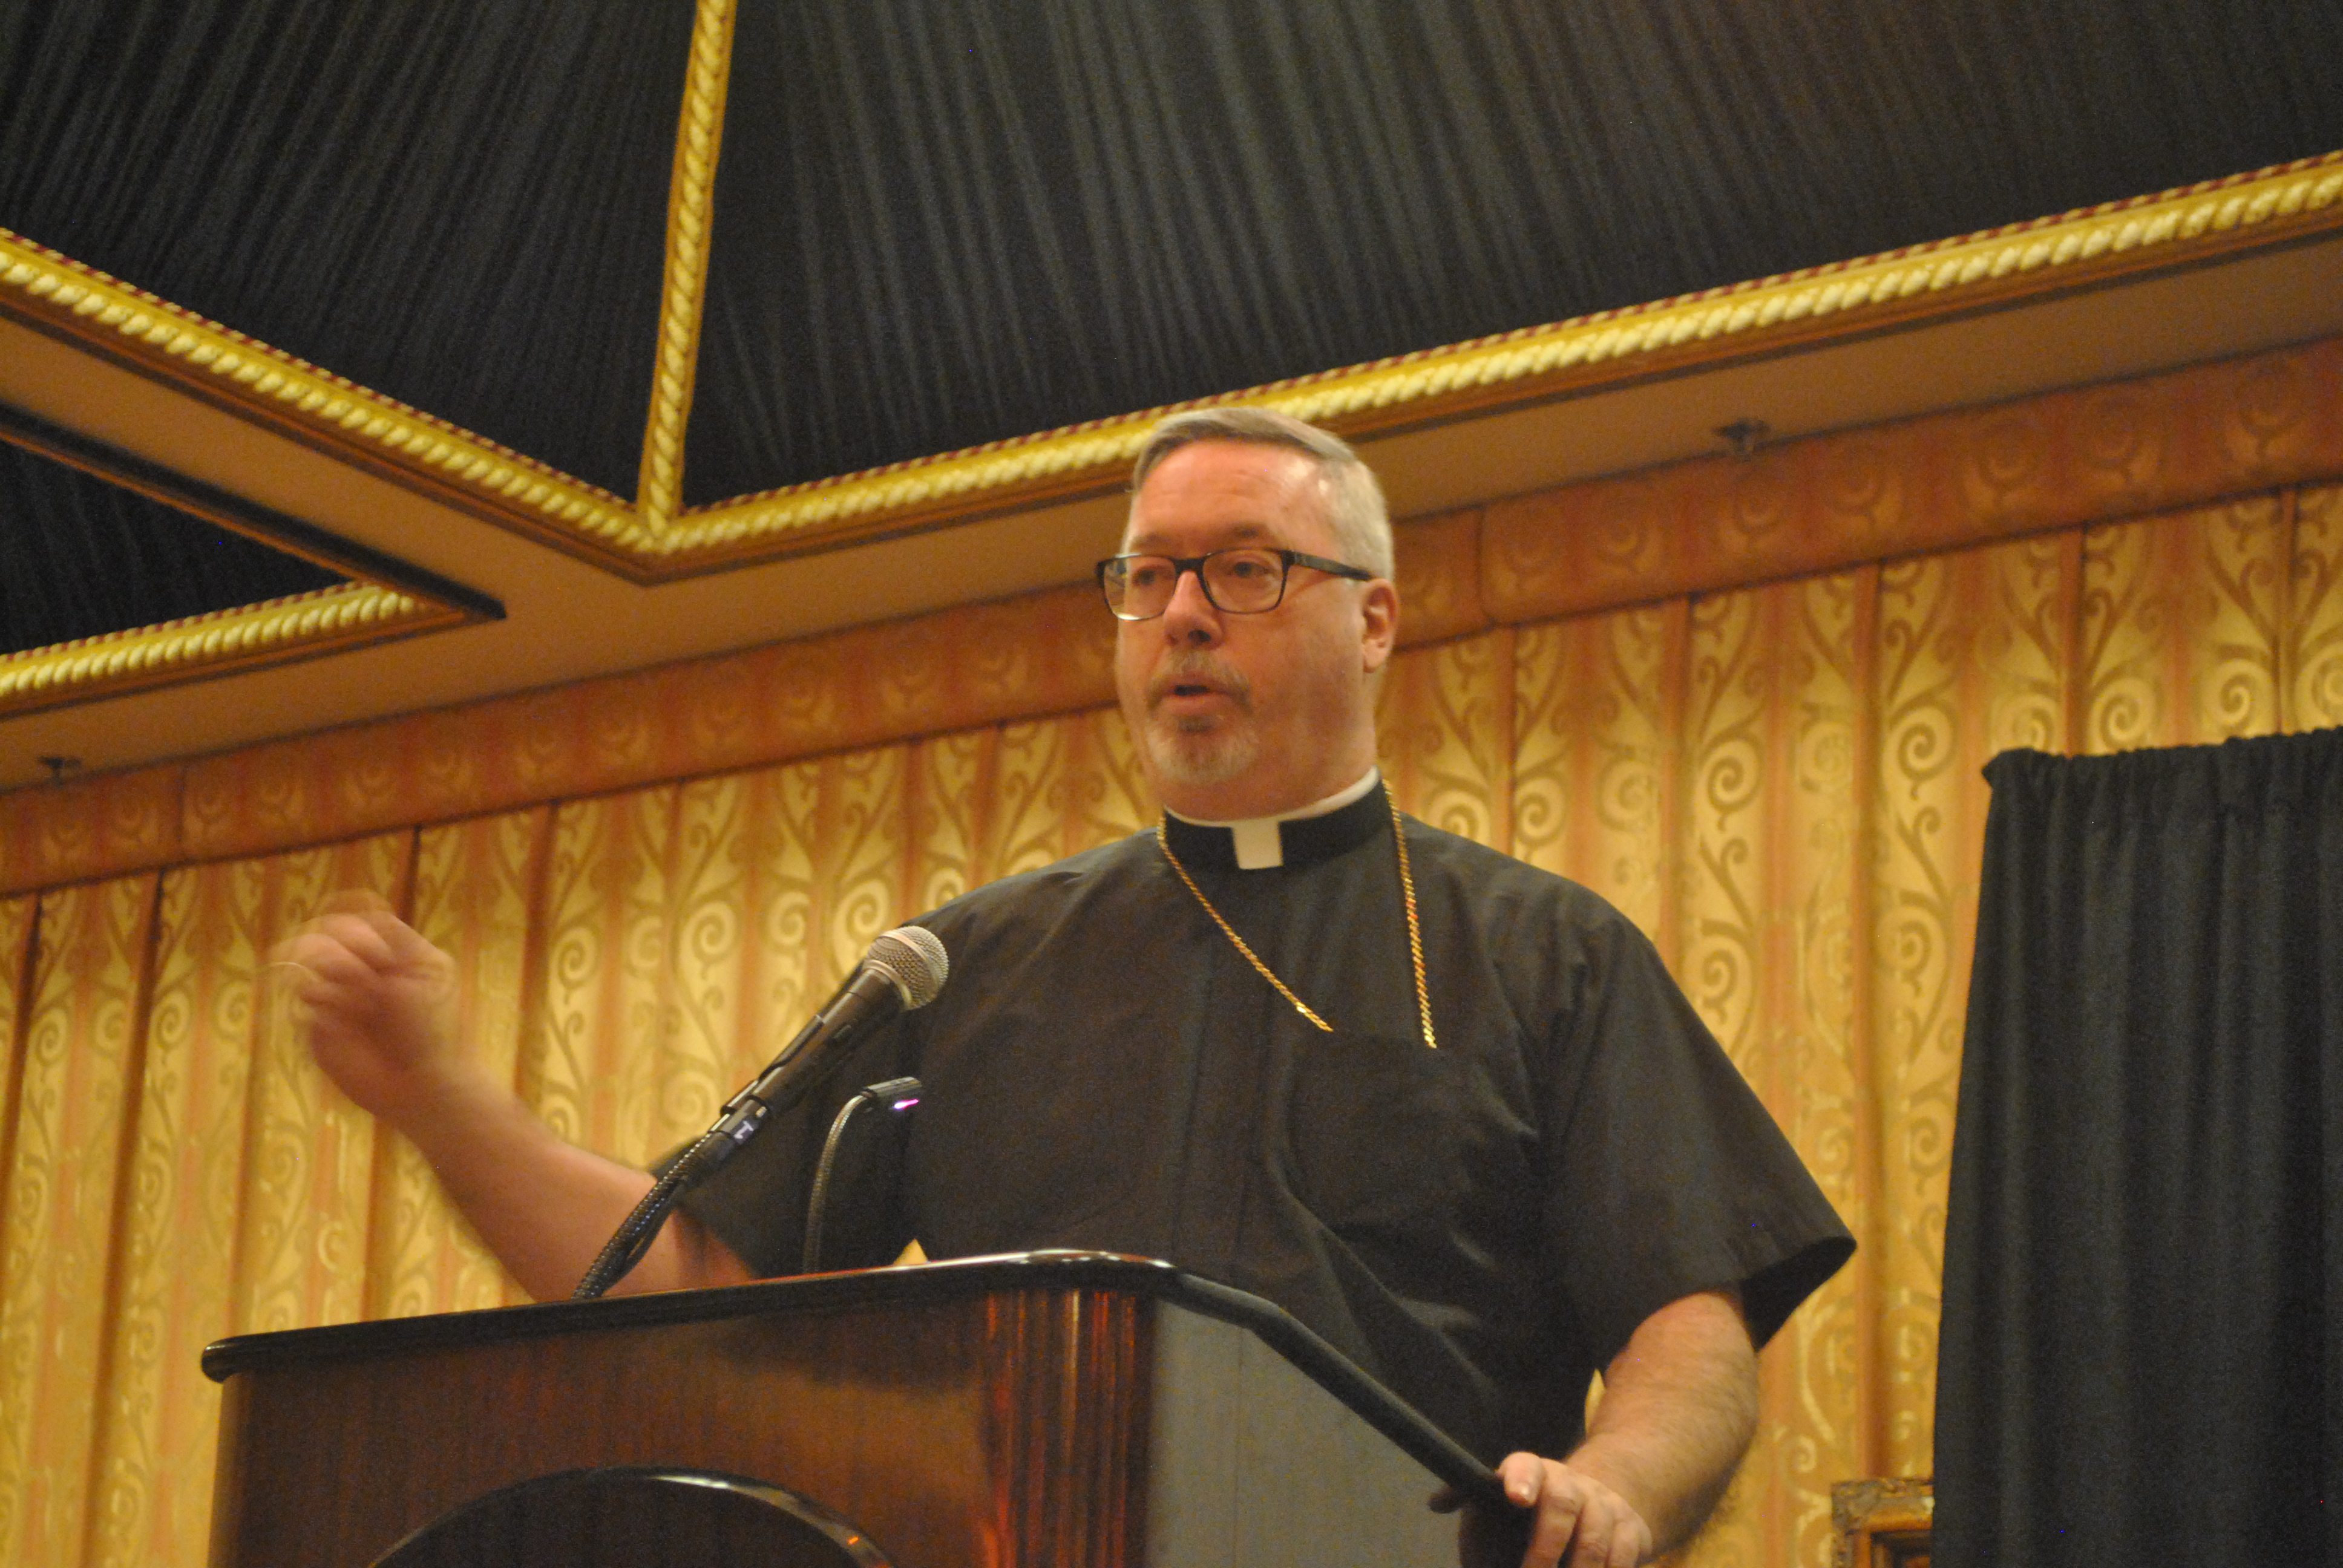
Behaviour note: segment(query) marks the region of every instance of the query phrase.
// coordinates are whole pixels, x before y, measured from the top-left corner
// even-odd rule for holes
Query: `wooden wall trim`
[[[2127,517],[2343,476],[2343,338],[2170,373],[1802,440],[1745,457],[1714,457],[1405,523],[1401,529],[1398,570],[1409,643],[1443,641],[1492,627],[1580,614]],[[0,794],[0,894],[175,864],[247,855],[980,726],[1101,708],[1113,700],[1109,625],[1086,585],[245,748],[229,753]]]
[[[1744,458],[1712,457],[1498,503],[1489,508],[1483,536],[1483,597],[1496,620],[1516,622],[1583,613],[2205,503],[2225,496],[2328,478],[2343,470],[2343,338],[2167,373],[1792,442]]]

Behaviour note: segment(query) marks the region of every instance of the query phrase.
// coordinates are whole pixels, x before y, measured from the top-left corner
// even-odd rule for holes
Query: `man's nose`
[[[1192,568],[1180,572],[1161,618],[1167,639],[1194,643],[1217,642],[1222,633],[1221,614],[1203,590],[1201,569]]]

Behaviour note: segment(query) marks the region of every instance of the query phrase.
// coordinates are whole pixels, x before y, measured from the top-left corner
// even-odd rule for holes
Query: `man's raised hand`
[[[358,892],[336,894],[323,911],[275,950],[273,966],[288,974],[310,1050],[323,1070],[361,1110],[403,1127],[464,1081],[472,1065],[461,1051],[454,1026],[454,962],[400,920],[378,896]]]
[[[652,1183],[649,1174],[577,1148],[555,1136],[507,1086],[489,1074],[460,1038],[455,1016],[455,963],[371,894],[340,894],[272,955],[299,1001],[308,1047],[324,1071],[356,1104],[395,1128],[417,1146],[458,1208],[524,1288],[541,1300],[567,1295],[610,1234]],[[740,1282],[750,1277],[745,1264],[684,1215],[677,1215],[618,1292]]]

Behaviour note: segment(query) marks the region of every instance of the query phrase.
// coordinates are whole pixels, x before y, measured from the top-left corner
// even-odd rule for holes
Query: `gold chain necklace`
[[[1332,1032],[1334,1029],[1292,991],[1255,953],[1213,906],[1172,849],[1164,819],[1159,819],[1156,836],[1164,857],[1200,905],[1253,969],[1307,1020],[1322,1031]],[[1402,819],[1398,808],[1387,793],[1402,881],[1414,981],[1423,1039],[1428,1049],[1437,1049],[1430,1007],[1415,896]]]

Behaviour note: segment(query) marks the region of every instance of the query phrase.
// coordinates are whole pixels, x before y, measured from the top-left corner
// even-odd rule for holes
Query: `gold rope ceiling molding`
[[[684,438],[694,387],[713,212],[714,176],[729,83],[734,15],[733,0],[699,0],[671,176],[658,340],[658,358],[638,484],[638,510],[642,525],[655,537],[664,537],[680,507]]]
[[[667,519],[680,483],[679,449],[697,332],[722,73],[709,74],[730,31],[729,0],[702,0],[679,141],[656,389],[645,438],[648,510],[0,229],[0,311],[472,513],[646,584],[923,528],[1113,487],[1161,408],[737,498]],[[2343,151],[2055,217],[1255,387],[1200,402],[1272,406],[1355,436],[1619,385],[1829,339],[2281,245],[2343,228]]]
[[[473,618],[459,608],[433,603],[375,584],[351,581],[307,593],[103,636],[80,639],[0,658],[0,716],[14,716],[186,680],[345,650],[384,640],[461,625]]]

